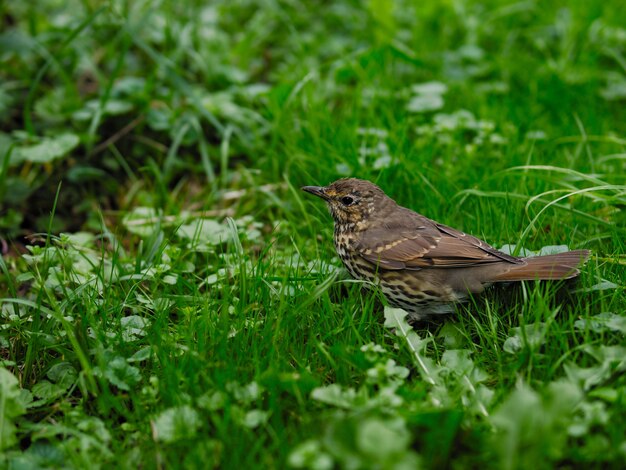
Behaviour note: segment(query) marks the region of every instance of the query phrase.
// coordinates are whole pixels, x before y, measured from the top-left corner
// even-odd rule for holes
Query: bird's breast
[[[334,241],[336,251],[342,262],[352,277],[362,280],[366,280],[372,282],[376,282],[376,266],[359,256],[358,251],[354,245],[356,238],[353,231],[349,227],[343,226],[339,226],[335,228]]]

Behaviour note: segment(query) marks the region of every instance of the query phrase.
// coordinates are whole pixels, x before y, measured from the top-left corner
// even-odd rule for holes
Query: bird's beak
[[[325,187],[313,186],[305,186],[300,189],[306,192],[310,193],[321,198],[325,200],[328,200],[328,196],[325,191]]]

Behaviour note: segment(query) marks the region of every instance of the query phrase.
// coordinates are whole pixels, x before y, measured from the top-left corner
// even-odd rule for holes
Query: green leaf
[[[575,421],[568,428],[568,432],[571,436],[578,437],[582,437],[590,433],[591,430],[594,426],[599,429],[607,425],[610,419],[610,414],[605,403],[601,401],[595,401],[591,402],[583,402],[578,406]]]
[[[544,344],[546,332],[546,324],[542,322],[525,325],[522,327],[517,327],[511,328],[510,332],[511,336],[503,343],[503,350],[511,354],[516,354],[527,347],[533,350]]]
[[[264,389],[255,380],[246,384],[242,385],[236,382],[232,382],[228,383],[226,387],[228,391],[232,393],[233,397],[239,402],[245,404],[249,404],[259,399],[262,395]]]
[[[176,284],[178,280],[178,276],[176,275],[167,275],[163,276],[162,280],[165,284],[172,285],[176,285]]]
[[[35,397],[39,398],[48,402],[64,394],[65,393],[65,389],[46,380],[42,380],[34,385],[32,388],[32,392]]]
[[[263,424],[267,423],[269,416],[269,412],[267,411],[256,409],[247,411],[240,423],[245,427],[252,429],[256,428]]]
[[[34,163],[47,163],[65,156],[71,152],[75,148],[79,145],[80,141],[79,137],[75,134],[69,133],[65,133],[54,137],[47,137],[42,139],[38,144],[27,146],[20,146],[16,147],[11,157],[11,164],[14,165],[20,164],[26,161]]]
[[[23,403],[18,381],[16,377],[4,367],[0,367],[0,451],[7,449],[16,444],[16,428],[14,424],[13,419],[25,413],[25,407]]]
[[[411,89],[415,94],[420,95],[442,95],[447,93],[448,89],[447,84],[437,81],[431,81],[412,85]]]
[[[599,333],[606,331],[617,331],[626,334],[626,316],[620,315],[610,312],[604,312],[585,319],[577,320],[574,324],[575,328],[583,330],[588,329],[594,332]]]
[[[75,165],[68,170],[66,174],[68,180],[73,183],[83,183],[89,181],[99,181],[103,180],[109,176],[109,173],[99,168],[91,166],[85,165]]]
[[[166,443],[172,443],[193,438],[196,434],[201,425],[200,417],[195,409],[185,405],[177,407],[169,408],[158,415],[153,422],[154,435],[156,440]]]
[[[179,227],[177,235],[182,238],[191,241],[190,246],[193,249],[197,249],[202,250],[202,248],[220,244],[228,241],[231,237],[231,232],[225,225],[211,219],[205,219],[199,218],[192,221]]]
[[[610,377],[610,373],[605,367],[597,366],[586,368],[582,368],[573,363],[565,363],[564,368],[565,372],[569,380],[576,384],[580,385],[584,390],[588,390],[597,385],[604,382]]]
[[[25,451],[17,455],[9,460],[9,468],[17,470],[24,470],[48,468],[64,468],[66,463],[64,454],[61,448],[50,443],[41,440],[37,440],[30,445]]]
[[[336,413],[329,425],[323,442],[324,448],[338,463],[338,468],[354,468],[409,469],[420,469],[419,457],[410,449],[411,435],[403,418],[399,417],[386,417],[378,415],[358,415],[346,416],[342,413]]]
[[[520,386],[511,394],[492,416],[492,421],[498,430],[494,437],[495,449],[500,457],[501,468],[505,469],[524,468],[522,462],[533,462],[533,456],[528,447],[533,445],[542,434],[543,426],[543,409],[540,396],[528,386]]]
[[[593,292],[598,291],[611,290],[616,289],[620,287],[619,285],[610,281],[602,279],[602,281],[590,287],[586,288],[578,289],[577,292]]]
[[[606,345],[595,346],[587,345],[583,348],[585,352],[593,357],[604,366],[611,370],[611,372],[621,372],[626,370],[626,347],[620,346],[604,346]]]
[[[83,108],[73,113],[73,119],[80,122],[93,119],[95,114],[99,113],[103,116],[114,116],[129,113],[133,108],[133,104],[128,101],[116,99],[108,99],[102,108],[100,100],[91,100],[87,102]]]
[[[466,349],[459,350],[449,349],[444,352],[441,362],[443,366],[452,370],[459,375],[466,375],[471,373],[474,368],[474,364],[470,356],[471,352]]]
[[[106,368],[103,375],[111,384],[115,385],[119,389],[128,391],[141,380],[140,370],[133,366],[129,365],[125,359],[121,357],[115,357],[114,359],[107,363]]]
[[[498,250],[510,255],[515,255],[517,251],[517,256],[524,257],[533,256],[537,256],[536,252],[530,250],[523,247],[519,248],[519,252],[516,244],[504,244]]]
[[[352,388],[343,389],[339,384],[329,384],[331,385],[315,388],[311,393],[311,399],[338,407],[348,409],[353,407],[356,401],[356,391]]]
[[[543,256],[564,253],[570,251],[570,248],[566,245],[546,245],[539,250],[536,255],[539,256]]]
[[[75,233],[61,233],[60,236],[61,242],[70,244],[76,247],[82,247],[91,248],[94,246],[95,238],[96,238],[94,234],[89,232],[77,232]]]
[[[464,349],[460,350],[448,350],[444,352],[441,361],[441,369],[439,373],[441,380],[439,387],[435,387],[431,393],[431,397],[435,397],[437,402],[444,403],[452,398],[461,402],[465,409],[485,416],[489,416],[488,407],[492,400],[494,392],[481,383],[488,379],[489,375],[475,365],[470,357],[471,351]]]
[[[518,384],[517,388],[493,414],[491,420],[497,431],[493,436],[493,444],[501,462],[495,468],[512,469],[527,468],[538,462],[548,462],[558,460],[564,452],[567,441],[567,435],[564,431],[572,420],[574,411],[584,396],[578,386],[566,381],[558,381],[550,384],[544,397],[524,384]]]
[[[138,315],[129,315],[121,318],[120,322],[121,326],[122,341],[129,342],[139,339],[147,334],[147,329],[150,325],[150,321],[146,318]]]
[[[444,104],[443,96],[447,91],[447,86],[443,83],[434,81],[413,85],[412,90],[415,94],[408,103],[406,107],[408,111],[421,113],[435,111],[443,108]]]
[[[367,374],[369,382],[379,384],[383,383],[387,380],[398,380],[402,381],[407,378],[410,370],[405,367],[397,365],[396,361],[388,358],[386,362],[379,362],[371,368],[367,370]]]
[[[67,362],[61,362],[52,366],[47,373],[47,377],[55,383],[62,389],[66,390],[72,386],[76,381],[78,377],[78,373],[74,366]]]
[[[600,94],[605,100],[609,101],[626,100],[626,79],[619,75],[615,74],[610,76],[606,87],[600,90]]]
[[[218,390],[214,390],[206,393],[199,397],[197,402],[198,406],[202,408],[210,411],[214,411],[219,410],[224,408],[226,403],[226,397],[224,393]]]
[[[305,468],[313,470],[329,470],[334,467],[334,463],[332,457],[323,451],[321,444],[318,440],[308,440],[295,447],[289,455],[288,462],[289,466],[296,468]]]
[[[131,357],[127,358],[127,362],[142,362],[149,359],[151,357],[152,353],[152,348],[151,346],[147,346],[140,349],[134,353]]]
[[[393,308],[385,306],[384,311],[385,321],[384,326],[395,330],[396,335],[405,339],[414,356],[416,362],[420,369],[420,372],[426,381],[432,384],[436,383],[435,371],[435,367],[431,360],[423,356],[423,351],[432,338],[422,339],[408,323],[406,319],[407,312],[401,309]]]
[[[437,334],[438,338],[443,338],[444,345],[449,349],[461,349],[467,342],[467,338],[464,334],[454,323],[450,322],[445,322],[439,330]]]
[[[161,224],[160,216],[160,212],[153,208],[139,206],[134,208],[130,212],[126,213],[122,219],[123,224],[129,232],[133,233],[141,237],[150,237]]]
[[[407,105],[407,110],[411,112],[421,113],[434,111],[443,108],[444,104],[444,100],[442,96],[438,95],[419,95],[412,98]]]
[[[357,439],[357,445],[360,451],[376,460],[385,461],[389,461],[395,456],[403,452],[407,447],[410,441],[410,435],[406,427],[404,419],[398,418],[391,420],[384,420],[377,418],[371,418],[362,423],[358,430]]]

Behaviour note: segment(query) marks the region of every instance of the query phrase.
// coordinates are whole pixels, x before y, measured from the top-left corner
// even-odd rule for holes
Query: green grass
[[[303,3],[294,1],[108,2],[38,0],[0,5],[0,298],[0,468],[417,468],[622,468],[626,459],[626,303],[624,296],[626,253],[626,34],[623,2],[576,1],[565,7],[550,3],[485,1],[431,2],[388,1]],[[382,296],[347,278],[332,248],[332,222],[323,204],[298,190],[304,184],[325,184],[347,175],[373,180],[402,205],[518,253],[554,245],[591,249],[594,253],[576,285],[526,284],[515,289],[500,288],[459,308],[456,315],[410,329],[401,312],[385,309]]]

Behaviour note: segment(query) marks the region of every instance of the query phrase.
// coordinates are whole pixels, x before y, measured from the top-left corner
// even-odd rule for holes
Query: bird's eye
[[[354,203],[354,199],[350,196],[345,196],[341,198],[341,203],[346,206],[349,206],[353,204]]]

